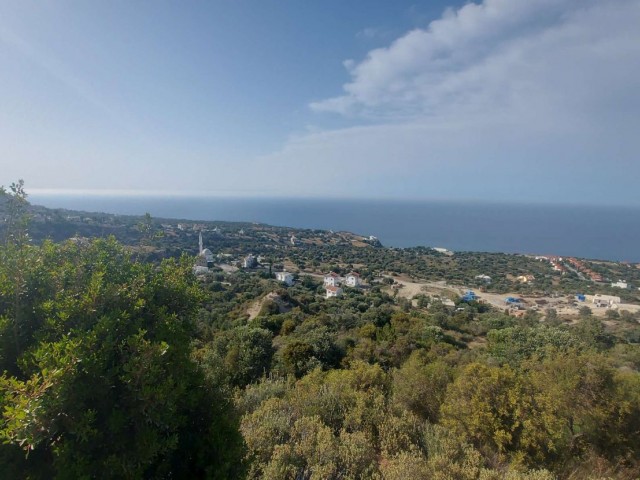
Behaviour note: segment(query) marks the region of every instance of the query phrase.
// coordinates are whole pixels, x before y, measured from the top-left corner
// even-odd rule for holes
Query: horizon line
[[[526,205],[535,206],[568,206],[638,208],[640,204],[628,204],[611,203],[597,204],[579,201],[512,200],[504,199],[469,197],[437,197],[380,195],[375,197],[367,196],[321,195],[287,195],[275,194],[269,191],[241,191],[235,190],[223,191],[151,190],[129,189],[84,189],[62,188],[32,188],[27,190],[28,196],[78,197],[115,198],[119,197],[158,198],[223,198],[246,199],[273,199],[328,200],[372,201],[423,202],[466,203]]]

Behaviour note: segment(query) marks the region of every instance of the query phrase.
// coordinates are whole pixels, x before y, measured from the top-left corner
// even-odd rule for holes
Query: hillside
[[[95,477],[108,470],[115,477],[297,478],[451,478],[470,479],[637,478],[640,473],[638,442],[640,431],[640,315],[631,289],[614,305],[595,307],[594,297],[576,298],[575,291],[605,293],[621,289],[552,268],[566,261],[515,255],[388,248],[353,233],[295,229],[248,223],[202,222],[55,211],[30,206],[32,243],[25,240],[20,222],[7,222],[9,236],[0,250],[0,360],[5,373],[0,383],[3,420],[0,466],[15,477],[49,478],[67,475]],[[200,232],[213,260],[203,272],[194,270]],[[612,275],[624,271],[631,284],[636,265],[598,263],[598,268]],[[274,271],[293,272],[292,286],[275,280]],[[328,271],[339,285],[332,291],[323,285]],[[249,254],[258,261],[248,269],[242,263]],[[94,239],[105,231],[121,239]],[[70,241],[50,242],[67,234]]]

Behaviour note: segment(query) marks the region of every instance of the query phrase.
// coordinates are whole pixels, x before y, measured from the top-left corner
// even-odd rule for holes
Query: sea
[[[345,231],[378,238],[385,246],[402,247],[423,246],[442,247],[455,251],[473,251],[555,255],[617,261],[640,262],[640,207],[511,204],[480,202],[283,198],[249,198],[71,195],[33,194],[29,197],[32,203],[49,207],[108,213],[139,215],[149,212],[153,217],[195,220],[257,222],[278,226]]]

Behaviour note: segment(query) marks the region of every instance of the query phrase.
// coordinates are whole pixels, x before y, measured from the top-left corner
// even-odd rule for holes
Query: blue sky
[[[487,0],[478,3],[361,1],[230,0],[205,2],[142,2],[18,1],[0,2],[0,185],[24,177],[30,190],[131,191],[183,194],[423,198],[609,204],[639,204],[640,95],[640,0]]]

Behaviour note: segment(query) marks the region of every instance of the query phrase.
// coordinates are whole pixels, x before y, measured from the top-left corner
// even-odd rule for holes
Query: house
[[[326,294],[326,298],[337,297],[341,296],[343,292],[342,288],[335,286],[330,286],[330,285],[325,287]]]
[[[362,283],[359,274],[355,272],[351,272],[345,276],[345,283],[347,286],[356,288],[360,286],[361,286]]]
[[[616,296],[604,295],[600,294],[596,294],[593,298],[592,303],[597,307],[612,308],[616,308],[621,301],[620,297]]]
[[[324,276],[324,286],[328,286],[337,287],[341,282],[340,276],[334,272],[330,272]]]
[[[196,264],[193,268],[193,273],[198,276],[207,274],[209,272],[209,268],[205,266],[199,265]]]
[[[613,282],[611,283],[611,287],[619,288],[623,289],[627,289],[628,287],[628,283],[622,280],[617,281],[619,282]]]
[[[490,276],[482,274],[475,276],[475,279],[485,283],[487,284],[491,283],[491,279],[492,280]]]
[[[294,275],[289,272],[283,271],[281,272],[276,272],[276,279],[281,282],[284,283],[288,286],[289,286],[293,285],[294,281]]]
[[[254,268],[256,267],[258,263],[255,257],[251,254],[248,254],[243,260],[243,268]]]

